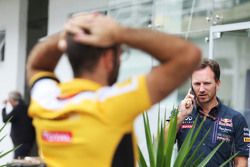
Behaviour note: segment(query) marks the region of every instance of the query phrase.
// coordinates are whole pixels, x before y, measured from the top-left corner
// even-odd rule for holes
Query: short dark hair
[[[84,45],[80,43],[75,42],[73,39],[73,35],[69,34],[67,34],[66,38],[67,42],[67,46],[66,53],[71,66],[74,74],[74,77],[79,77],[83,71],[93,72],[100,58],[108,49],[113,49],[117,47],[111,46],[113,47],[104,48],[87,45]]]
[[[208,67],[213,71],[215,80],[217,81],[220,80],[220,67],[218,63],[219,62],[214,61],[216,60],[204,58],[201,63],[198,67],[197,70],[203,69],[207,67]]]

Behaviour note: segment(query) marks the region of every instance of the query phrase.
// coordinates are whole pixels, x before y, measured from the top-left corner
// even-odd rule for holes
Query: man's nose
[[[199,92],[205,92],[205,89],[203,85],[201,85],[199,89]]]

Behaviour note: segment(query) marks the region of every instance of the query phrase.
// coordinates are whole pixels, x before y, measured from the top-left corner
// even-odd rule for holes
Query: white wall
[[[27,0],[0,0],[0,29],[6,29],[6,41],[5,54],[5,58],[4,62],[0,62],[0,102],[2,102],[6,97],[9,91],[14,90],[18,90],[23,92],[24,88],[25,65],[26,49],[26,40],[27,4]],[[0,151],[5,150],[12,147],[12,144],[9,137],[0,143]],[[9,161],[12,157],[12,155],[7,156],[7,157],[0,160],[0,164]],[[0,133],[0,138],[4,134],[9,133],[9,125],[1,135]],[[0,126],[2,126],[2,121],[0,121]]]

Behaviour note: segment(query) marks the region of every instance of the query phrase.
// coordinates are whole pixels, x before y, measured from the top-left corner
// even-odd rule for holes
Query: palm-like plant
[[[2,158],[13,151],[19,148],[21,146],[17,146],[17,147],[10,149],[6,151],[0,150],[0,160]],[[11,118],[0,128],[0,135],[7,124],[10,120]],[[0,139],[0,143],[5,139],[6,135],[1,136],[3,135],[1,135]],[[4,167],[8,165],[6,164],[2,165],[0,165],[0,167]]]
[[[196,131],[195,128],[197,120],[196,119],[193,126],[190,130],[183,143],[173,164],[171,164],[173,150],[175,142],[177,131],[177,121],[178,109],[173,109],[172,112],[167,135],[164,134],[165,128],[165,120],[162,121],[160,118],[160,114],[158,112],[158,125],[156,137],[153,137],[152,132],[151,134],[150,124],[147,113],[144,113],[143,116],[144,126],[148,152],[149,160],[150,167],[168,167],[172,166],[177,167],[189,166],[196,167],[202,167],[206,165],[216,152],[223,143],[222,141],[216,148],[215,147],[209,155],[197,155],[197,153],[208,134],[210,129],[206,133],[198,145],[190,156],[188,156],[193,145],[203,125],[204,119],[198,127]],[[148,167],[147,163],[143,154],[140,148],[138,146],[139,150],[139,167]],[[236,153],[220,166],[221,167],[225,166],[229,162],[238,154]]]

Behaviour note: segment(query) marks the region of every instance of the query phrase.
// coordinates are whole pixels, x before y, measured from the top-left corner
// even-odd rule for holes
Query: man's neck
[[[212,110],[211,109],[218,105],[218,101],[216,97],[213,99],[213,100],[208,103],[206,103],[200,104],[201,109],[202,107],[203,112],[208,113]]]
[[[98,83],[103,86],[107,86],[108,84],[107,85],[107,81],[104,76],[103,78],[103,75],[98,73],[97,73],[83,73],[81,76],[81,78],[91,80]]]

